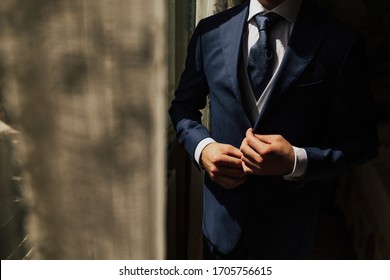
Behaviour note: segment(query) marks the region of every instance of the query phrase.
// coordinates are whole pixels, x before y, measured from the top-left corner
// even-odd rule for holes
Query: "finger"
[[[243,170],[245,173],[245,174],[249,175],[251,174],[255,174],[254,169],[253,169],[244,162],[243,162],[242,166]]]
[[[254,133],[252,128],[248,128],[246,132],[247,135],[249,133],[252,134]]]
[[[248,143],[246,138],[241,145],[241,150],[243,155],[241,159],[244,160],[244,159],[248,161],[256,163],[260,163],[262,160],[262,159],[261,155],[254,150],[252,148]]]
[[[255,137],[259,140],[263,142],[268,144],[272,144],[273,143],[281,140],[284,139],[281,135],[266,135],[254,134]]]
[[[239,158],[233,157],[229,155],[221,155],[217,162],[216,161],[215,165],[220,166],[236,168],[240,168],[241,167],[242,159],[241,161],[242,154],[240,151],[240,156]]]
[[[249,158],[243,157],[242,160],[245,165],[249,168],[253,170],[260,170],[262,167],[262,162],[264,161],[257,162]]]
[[[250,163],[243,162],[243,169],[247,176],[253,174],[262,176],[265,175],[269,175],[267,169],[262,166],[253,165]]]
[[[242,154],[240,150],[241,149],[239,149],[235,147],[230,145],[226,145],[225,148],[225,154],[236,158],[241,158]]]
[[[261,141],[261,140],[256,137],[255,136],[251,131],[247,131],[246,137],[246,141],[251,148],[257,153],[260,155],[265,154],[269,148],[269,144]]]
[[[244,170],[245,174],[255,174],[256,172],[259,168],[254,164],[253,164],[250,162],[243,161],[242,164],[242,169]]]
[[[243,160],[243,169],[246,175],[254,174],[264,176],[264,175],[267,176],[276,175],[269,169],[267,165],[255,165],[250,162],[244,162]]]

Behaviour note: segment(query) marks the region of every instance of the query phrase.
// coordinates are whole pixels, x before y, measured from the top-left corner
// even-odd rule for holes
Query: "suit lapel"
[[[238,65],[242,48],[241,50],[242,42],[242,35],[244,31],[244,28],[248,15],[249,0],[244,4],[237,6],[237,9],[232,9],[231,18],[219,27],[221,41],[222,45],[223,56],[225,61],[227,74],[229,79],[230,85],[236,98],[242,108],[242,99],[238,79]]]
[[[264,107],[253,129],[257,131],[262,121],[272,110],[273,107],[282,96],[285,91],[298,79],[311,61],[324,39],[326,34],[321,28],[320,25],[323,20],[320,13],[311,6],[308,2],[304,1],[296,21],[281,65],[277,74],[275,83],[272,89]]]

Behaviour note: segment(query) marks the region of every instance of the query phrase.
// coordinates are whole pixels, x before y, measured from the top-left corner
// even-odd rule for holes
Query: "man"
[[[316,182],[335,178],[344,172],[375,157],[378,147],[373,105],[367,77],[367,63],[361,34],[337,21],[306,0],[250,0],[231,9],[200,21],[189,44],[186,65],[170,109],[171,118],[179,140],[195,163],[205,169],[203,234],[205,238],[205,258],[219,259],[308,259],[314,239],[314,231],[320,192]],[[210,97],[211,129],[210,133],[202,124],[200,111]]]

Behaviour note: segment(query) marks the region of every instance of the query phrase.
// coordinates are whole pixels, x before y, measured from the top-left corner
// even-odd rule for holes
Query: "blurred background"
[[[167,116],[168,107],[183,68],[187,44],[197,22],[202,18],[238,4],[243,1],[231,0],[1,0],[0,6],[0,259],[201,259],[202,174],[193,167],[183,149],[177,144],[174,132]],[[376,102],[381,147],[379,157],[336,181],[324,185],[325,194],[320,211],[317,239],[312,259],[390,259],[390,0],[312,0],[335,16],[365,33],[371,68],[371,83]],[[204,123],[208,122],[207,107],[203,113]]]

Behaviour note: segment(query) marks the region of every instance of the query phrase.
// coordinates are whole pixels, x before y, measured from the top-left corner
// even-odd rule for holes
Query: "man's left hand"
[[[282,135],[264,135],[254,134],[252,128],[251,128],[246,131],[246,136],[241,145],[240,149],[243,154],[242,159],[243,163],[242,163],[245,174],[251,174],[267,176],[282,176],[290,174],[294,168],[295,156],[293,147]]]

